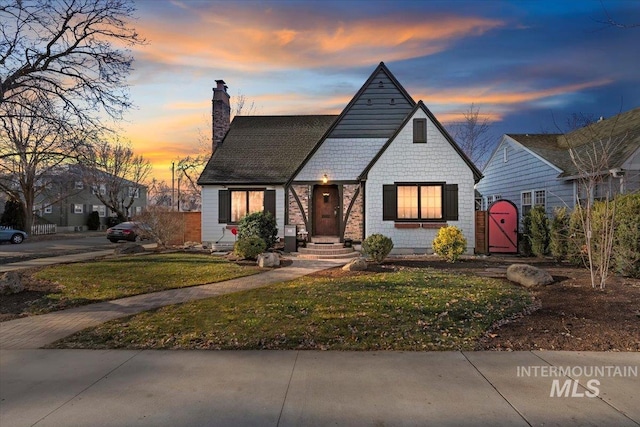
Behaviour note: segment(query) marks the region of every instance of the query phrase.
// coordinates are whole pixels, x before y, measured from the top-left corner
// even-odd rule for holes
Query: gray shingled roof
[[[339,116],[333,115],[304,115],[302,116],[236,116],[230,126],[229,131],[204,169],[198,181],[198,185],[213,184],[281,184],[286,182],[312,149]]]
[[[585,158],[596,151],[607,150],[609,156],[607,168],[619,168],[640,146],[640,107],[563,135],[551,134],[516,135],[512,134],[507,135],[542,157],[563,171],[558,177],[564,178],[578,175],[579,173],[571,158],[569,149],[573,148],[578,155]]]

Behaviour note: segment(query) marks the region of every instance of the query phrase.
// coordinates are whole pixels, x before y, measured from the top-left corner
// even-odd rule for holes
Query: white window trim
[[[45,206],[43,209],[44,214],[51,214],[53,212],[52,207],[50,204],[49,206]]]
[[[77,214],[83,214],[84,212],[84,205],[82,204],[74,204],[74,213]]]

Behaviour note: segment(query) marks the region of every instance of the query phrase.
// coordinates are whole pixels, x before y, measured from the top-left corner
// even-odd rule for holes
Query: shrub
[[[586,241],[583,229],[581,217],[582,210],[574,209],[569,218],[569,231],[567,253],[567,258],[573,265],[584,265],[586,249]]]
[[[136,216],[135,220],[143,225],[142,232],[152,239],[162,248],[166,248],[172,245],[184,243],[185,224],[185,220],[182,213],[172,211],[171,208],[162,206],[148,206],[142,213]]]
[[[530,214],[530,234],[529,232],[532,254],[538,257],[543,257],[548,252],[549,238],[549,222],[545,210],[543,206],[538,205],[531,209]]]
[[[433,241],[433,248],[435,253],[445,258],[449,262],[454,262],[466,251],[467,241],[462,232],[458,227],[452,226],[447,226],[440,229],[436,237]]]
[[[245,259],[256,259],[259,254],[263,253],[266,249],[266,244],[260,237],[254,236],[249,237],[241,238],[236,243],[234,247],[234,253],[238,256]]]
[[[550,239],[549,248],[552,256],[558,261],[564,260],[568,256],[569,220],[569,216],[565,207],[555,209],[553,218],[550,225]]]
[[[238,224],[238,238],[241,239],[249,237],[260,237],[266,245],[267,249],[272,247],[276,243],[278,230],[275,218],[271,212],[256,212],[243,217]]]
[[[96,211],[92,211],[89,215],[87,221],[87,225],[88,229],[94,231],[99,229],[100,225],[100,220],[99,213]]]
[[[531,242],[530,236],[531,232],[531,210],[523,216],[522,223],[522,232],[519,236],[519,253],[524,256],[528,257],[532,255]]]
[[[614,236],[614,268],[617,273],[629,277],[640,278],[640,193],[617,196],[616,199],[615,213],[616,221],[616,226]]]
[[[362,244],[362,250],[364,254],[372,258],[375,262],[379,263],[383,261],[389,254],[394,247],[392,239],[381,234],[372,234],[365,239]]]

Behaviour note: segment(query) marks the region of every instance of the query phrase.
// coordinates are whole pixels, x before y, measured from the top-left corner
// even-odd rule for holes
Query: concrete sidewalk
[[[303,260],[295,259],[291,266],[275,269],[259,274],[211,284],[163,291],[92,304],[36,316],[27,317],[0,323],[0,349],[32,349],[39,348],[86,328],[91,327],[110,320],[161,307],[269,285],[275,283],[290,280],[338,265],[345,264],[344,260]]]
[[[511,352],[417,352],[201,351],[0,350],[0,426],[226,426],[391,425],[510,426],[514,425],[577,426],[640,426],[640,383],[637,375],[577,377],[535,375],[522,376],[522,368],[565,367],[637,367],[640,362],[638,353]],[[560,397],[550,396],[554,380],[571,385]],[[597,389],[585,388],[587,380],[598,380]],[[587,390],[598,396],[587,397]]]

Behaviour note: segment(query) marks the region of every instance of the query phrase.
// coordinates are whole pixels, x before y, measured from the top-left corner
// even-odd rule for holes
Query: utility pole
[[[172,166],[171,170],[172,174],[172,188],[171,205],[172,209],[170,210],[174,210],[175,192],[175,162],[172,162]]]

